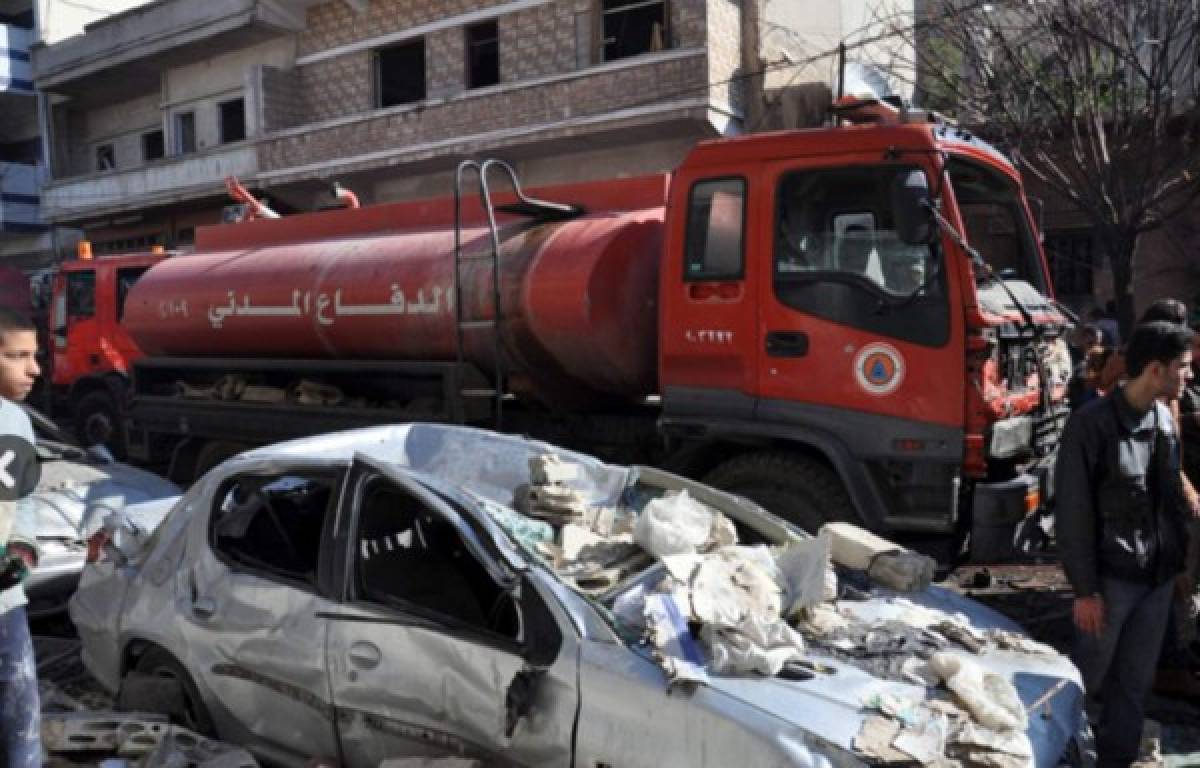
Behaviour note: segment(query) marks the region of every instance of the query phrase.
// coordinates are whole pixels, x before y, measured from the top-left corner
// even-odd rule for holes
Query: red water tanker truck
[[[416,420],[461,421],[530,434],[626,461],[658,464],[750,497],[809,529],[828,519],[853,519],[880,531],[931,535],[959,542],[973,529],[976,554],[989,559],[1005,548],[1014,523],[1045,505],[1046,481],[1063,422],[1069,361],[1045,264],[1016,170],[1000,154],[958,128],[908,114],[885,122],[701,142],[673,174],[556,187],[494,194],[490,187],[510,168],[498,162],[460,166],[454,197],[310,213],[200,229],[194,254],[164,260],[147,271],[129,293],[123,322],[146,356],[135,365],[131,445],[142,458],[171,458],[173,476],[184,480],[247,445],[359,425]]]

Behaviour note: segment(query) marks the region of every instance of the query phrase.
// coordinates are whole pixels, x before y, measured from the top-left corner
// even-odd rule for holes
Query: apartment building
[[[515,164],[527,185],[648,173],[673,168],[697,140],[794,122],[798,117],[779,118],[779,92],[798,84],[793,62],[813,63],[875,0],[824,4],[808,0],[329,0],[158,0],[86,26],[84,34],[33,50],[36,85],[54,99],[48,117],[52,177],[42,192],[43,215],[52,222],[84,228],[98,253],[156,245],[187,248],[198,225],[219,222],[228,207],[222,179],[234,174],[283,213],[330,206],[329,183],[337,179],[368,202],[450,194],[455,164],[464,157],[500,156]],[[827,96],[832,65],[814,75]]]

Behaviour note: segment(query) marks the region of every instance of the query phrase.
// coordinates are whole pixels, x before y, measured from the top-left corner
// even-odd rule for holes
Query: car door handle
[[[192,610],[195,615],[200,618],[205,619],[211,618],[216,612],[216,605],[214,600],[210,598],[196,598],[192,604]]]
[[[372,643],[359,641],[353,644],[349,650],[349,657],[351,662],[356,666],[363,669],[372,669],[379,665],[381,658],[381,652],[379,648]]]
[[[809,347],[809,338],[806,332],[799,331],[769,331],[766,335],[766,351],[769,356],[776,357],[802,357],[807,354]]]

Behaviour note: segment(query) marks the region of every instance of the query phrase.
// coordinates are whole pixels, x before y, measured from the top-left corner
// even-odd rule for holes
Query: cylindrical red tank
[[[189,357],[318,358],[452,361],[456,358],[453,228],[355,236],[343,226],[337,237],[273,243],[270,238],[247,239],[247,247],[206,250],[166,260],[149,270],[134,286],[125,306],[124,323],[141,349],[149,355]],[[655,391],[657,285],[664,213],[661,206],[634,211],[595,213],[564,221],[535,224],[515,219],[501,227],[501,337],[506,369],[535,394],[551,401],[566,393],[635,396]],[[490,240],[486,227],[465,230],[462,294],[463,321],[490,320],[493,316]],[[464,330],[464,356],[486,373],[492,370],[493,328],[482,325]],[[287,219],[236,226],[288,227]]]

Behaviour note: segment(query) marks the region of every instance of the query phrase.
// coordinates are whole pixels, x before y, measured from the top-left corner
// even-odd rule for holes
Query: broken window
[[[184,154],[196,152],[195,117],[194,112],[178,113],[175,117],[175,146],[176,154]]]
[[[96,171],[102,171],[112,170],[116,167],[114,146],[111,144],[102,144],[97,146],[95,155],[96,161]]]
[[[219,504],[212,517],[210,540],[215,553],[231,565],[315,588],[322,535],[326,517],[335,497],[336,480],[333,476],[288,474],[272,476],[242,476],[231,481],[223,492],[218,494]]]
[[[610,61],[645,53],[662,50],[667,47],[667,26],[668,10],[666,0],[602,0],[601,7],[602,50],[603,60]]]
[[[494,85],[499,82],[499,54],[498,23],[494,20],[466,27],[467,81],[467,88],[472,89]]]
[[[743,261],[745,180],[739,178],[700,181],[691,190],[688,215],[685,263],[685,280],[720,280],[741,279],[743,272]]]
[[[165,157],[165,150],[164,135],[162,129],[156,129],[142,134],[142,141],[143,159],[147,162]]]
[[[246,132],[244,99],[240,98],[218,104],[220,139],[221,144],[240,141],[246,138]]]
[[[356,598],[391,608],[515,638],[519,628],[511,597],[492,578],[464,543],[456,528],[409,491],[378,477],[367,485],[362,495],[355,544],[354,582]]]
[[[375,54],[376,64],[375,71],[377,104],[381,108],[421,101],[426,98],[425,57],[425,40],[421,39],[379,50]]]

